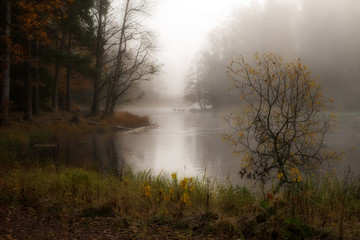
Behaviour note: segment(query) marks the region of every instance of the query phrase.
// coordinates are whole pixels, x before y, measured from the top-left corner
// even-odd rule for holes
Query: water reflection
[[[240,160],[232,154],[232,148],[222,141],[222,134],[227,130],[221,117],[226,113],[220,111],[204,112],[174,112],[170,109],[131,109],[130,111],[140,115],[148,115],[153,123],[158,123],[160,127],[145,132],[124,134],[118,133],[113,134],[93,133],[84,136],[71,136],[64,139],[60,145],[60,159],[68,165],[87,168],[95,169],[101,172],[113,172],[120,177],[125,165],[130,166],[136,170],[152,170],[155,175],[162,171],[169,173],[176,172],[181,176],[203,176],[206,172],[206,176],[217,179],[222,182],[228,179],[233,183],[245,183],[240,178],[238,172],[240,168]],[[334,133],[330,134],[326,142],[329,147],[335,150],[347,150],[360,145],[360,113],[339,113],[338,128]],[[335,163],[338,172],[341,176],[349,164],[354,175],[358,175],[360,168],[359,149],[347,153],[345,161]]]
[[[95,133],[84,134],[82,135],[65,136],[61,139],[59,139],[59,145],[58,156],[56,159],[60,164],[94,170],[104,173],[109,172],[116,174],[118,177],[122,177],[122,170],[124,167],[124,161],[117,147],[118,143],[117,135],[113,134]]]
[[[207,176],[224,180],[229,174],[233,182],[240,180],[237,173],[239,167],[239,163],[231,153],[231,149],[226,143],[222,142],[222,135],[224,131],[222,117],[224,113],[218,112],[208,112],[204,113],[196,112],[174,112],[170,110],[163,109],[149,110],[130,110],[141,115],[146,115],[150,116],[151,120],[159,124],[159,128],[139,134],[118,134],[118,137],[124,140],[121,144],[118,144],[118,148],[127,153],[126,159],[126,163],[137,169],[151,169],[156,173],[163,171],[170,173],[175,171],[181,176],[202,176],[206,173]]]

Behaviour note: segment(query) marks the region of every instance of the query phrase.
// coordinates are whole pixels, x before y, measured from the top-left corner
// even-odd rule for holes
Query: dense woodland
[[[114,2],[107,0],[52,0],[48,1],[32,0],[20,0],[16,1],[1,0],[1,77],[1,105],[0,124],[8,123],[9,111],[24,111],[24,120],[31,120],[33,114],[39,114],[41,109],[45,110],[56,111],[60,110],[71,111],[82,107],[91,110],[92,114],[97,115],[101,112],[106,115],[113,115],[117,103],[128,99],[136,98],[142,93],[137,89],[141,81],[149,80],[160,69],[152,56],[155,49],[153,34],[145,28],[143,23],[154,5],[146,0],[137,1],[133,0],[121,1],[118,6],[114,6]]]

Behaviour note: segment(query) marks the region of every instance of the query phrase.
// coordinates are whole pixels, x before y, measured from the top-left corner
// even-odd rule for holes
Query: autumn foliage
[[[334,122],[331,116],[325,112],[326,102],[321,91],[321,86],[316,79],[312,78],[307,66],[302,64],[300,59],[295,62],[284,62],[281,57],[271,53],[261,56],[255,55],[255,64],[247,64],[242,56],[232,60],[228,70],[228,77],[232,83],[232,88],[239,91],[243,110],[229,115],[225,118],[234,131],[223,136],[234,148],[234,154],[239,155],[242,159],[240,174],[250,179],[256,179],[265,182],[272,179],[278,181],[278,188],[287,183],[301,182],[303,174],[316,172],[322,163],[339,156],[335,153],[326,151],[324,143],[325,135],[334,128]]]

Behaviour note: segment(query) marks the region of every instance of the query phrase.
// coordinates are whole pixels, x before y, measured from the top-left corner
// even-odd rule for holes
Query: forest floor
[[[205,234],[201,232],[186,228],[180,228],[170,224],[166,224],[159,222],[146,223],[141,221],[134,221],[126,217],[116,215],[102,216],[84,216],[81,214],[68,214],[49,211],[49,209],[44,209],[43,206],[13,206],[2,203],[0,206],[0,239],[95,239],[211,239],[241,239],[221,233],[212,232]]]

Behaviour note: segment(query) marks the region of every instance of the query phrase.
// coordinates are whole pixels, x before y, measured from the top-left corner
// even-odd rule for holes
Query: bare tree
[[[307,173],[313,173],[319,170],[321,164],[332,158],[338,157],[337,153],[325,151],[324,137],[333,127],[330,115],[324,112],[325,105],[320,86],[315,79],[311,78],[309,70],[299,60],[294,63],[284,63],[280,57],[270,53],[262,57],[256,56],[255,67],[250,65],[241,57],[234,59],[228,70],[228,77],[231,81],[233,88],[239,90],[244,104],[244,111],[228,115],[227,120],[234,132],[223,136],[235,149],[234,153],[242,156],[242,167],[240,174],[251,179],[258,179],[264,182],[275,178],[278,182],[276,190],[279,190],[282,185],[301,181],[301,177]]]
[[[94,90],[93,94],[93,98],[91,106],[91,113],[97,115],[100,109],[100,95],[102,90],[104,86],[103,81],[103,73],[105,65],[105,58],[106,54],[111,47],[110,40],[113,36],[119,32],[118,28],[113,22],[113,18],[109,17],[109,11],[111,2],[108,0],[98,0],[95,2],[95,6],[93,10],[93,13],[97,27],[96,36],[95,62],[95,66],[97,70],[97,73],[94,77],[94,81],[93,86]]]
[[[137,86],[142,81],[146,81],[151,79],[151,77],[159,71],[159,67],[153,59],[152,61],[152,52],[154,52],[156,48],[154,44],[154,38],[152,33],[144,28],[143,20],[148,14],[151,6],[151,2],[144,0],[126,0],[123,10],[123,15],[121,25],[121,29],[117,48],[118,46],[117,54],[110,55],[109,65],[110,65],[105,77],[104,84],[107,91],[105,95],[106,102],[105,109],[105,114],[113,114],[115,110],[115,107],[119,99],[132,88]]]

